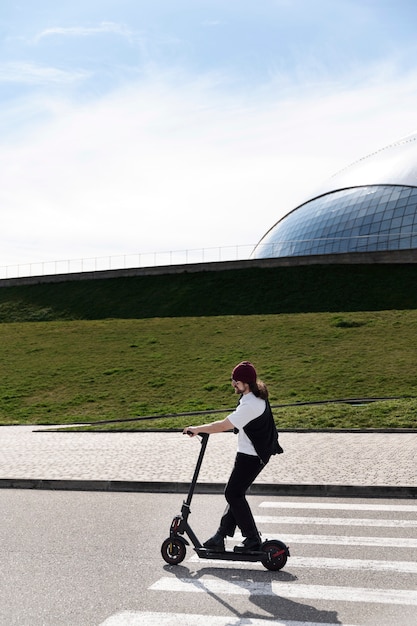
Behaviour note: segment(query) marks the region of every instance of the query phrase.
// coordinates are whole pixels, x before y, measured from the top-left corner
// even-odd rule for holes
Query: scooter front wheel
[[[184,543],[181,539],[177,538],[167,538],[162,544],[161,549],[161,553],[163,558],[168,564],[172,565],[176,565],[180,563],[184,560],[186,553],[186,547]]]
[[[278,540],[270,540],[262,543],[261,549],[264,553],[262,560],[263,566],[269,570],[276,571],[281,569],[285,566],[289,552],[288,547],[282,542]]]

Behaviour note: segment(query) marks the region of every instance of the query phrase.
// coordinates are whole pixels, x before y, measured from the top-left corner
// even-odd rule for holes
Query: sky
[[[0,0],[0,267],[33,262],[223,247],[254,246],[279,218],[315,193],[313,189],[348,164],[417,130],[417,2],[411,0],[15,0]]]

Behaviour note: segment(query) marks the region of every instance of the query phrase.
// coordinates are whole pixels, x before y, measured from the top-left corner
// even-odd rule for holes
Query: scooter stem
[[[206,448],[208,442],[209,434],[205,433],[201,433],[201,447],[194,473],[189,489],[188,495],[185,503],[188,507],[190,505],[198,478],[202,463]]]

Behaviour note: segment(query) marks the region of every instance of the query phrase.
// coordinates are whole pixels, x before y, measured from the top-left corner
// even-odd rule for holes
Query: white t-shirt
[[[246,434],[243,429],[249,422],[258,417],[265,411],[266,405],[265,400],[257,397],[251,392],[243,395],[235,411],[227,417],[233,426],[239,429],[237,451],[246,454],[257,456],[254,446]]]

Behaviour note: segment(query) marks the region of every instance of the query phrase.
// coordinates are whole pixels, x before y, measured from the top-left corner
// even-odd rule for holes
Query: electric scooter
[[[198,556],[203,559],[209,559],[256,562],[260,561],[266,569],[276,571],[282,569],[290,556],[289,549],[282,541],[275,539],[270,539],[263,542],[259,550],[240,553],[229,550],[222,552],[214,551],[204,547],[196,536],[188,522],[188,518],[191,512],[190,506],[208,441],[209,435],[204,433],[201,437],[201,447],[192,481],[190,485],[187,498],[183,503],[180,514],[174,517],[170,527],[170,536],[162,543],[161,554],[167,564],[176,565],[182,562],[186,555],[186,546],[191,545],[184,537],[185,533],[192,543]]]

